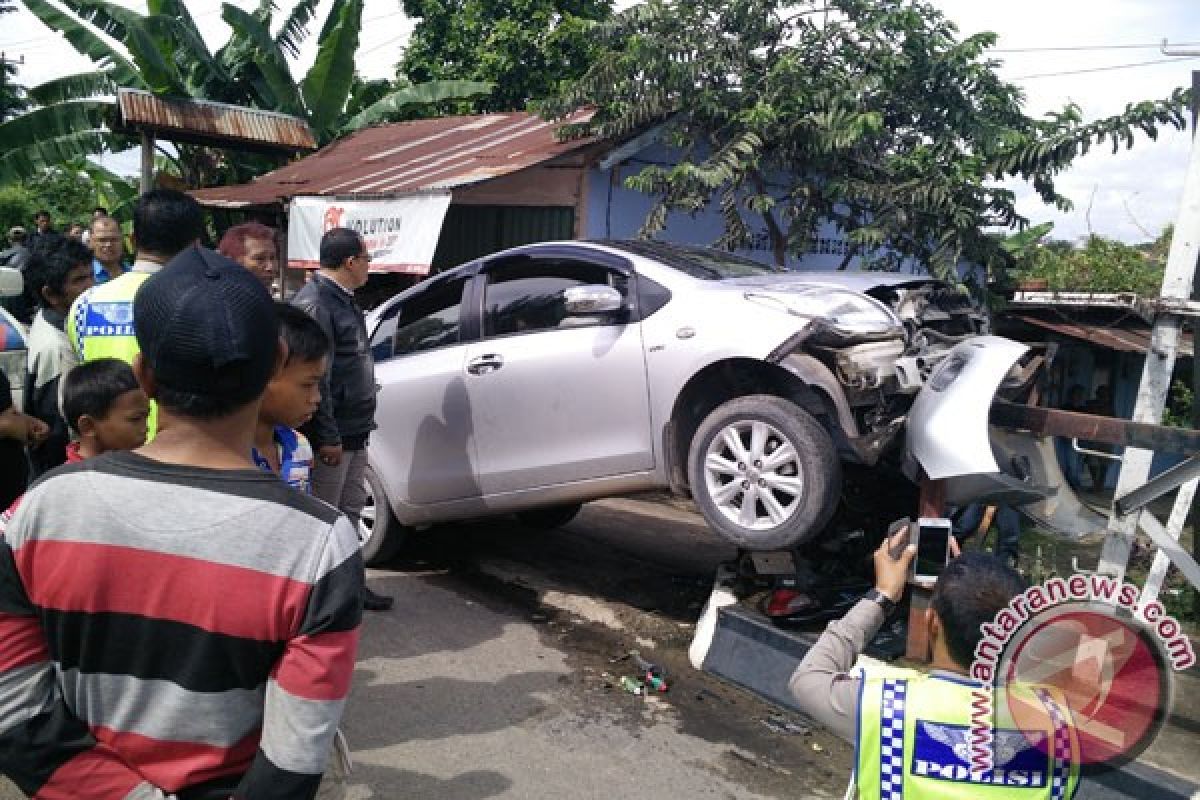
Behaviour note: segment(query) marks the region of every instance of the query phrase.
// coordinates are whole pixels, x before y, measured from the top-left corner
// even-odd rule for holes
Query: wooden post
[[[288,262],[287,240],[288,236],[288,214],[285,201],[284,209],[276,216],[277,224],[277,251],[279,275],[279,301],[288,301],[288,284],[287,280]]]
[[[930,606],[932,595],[932,588],[910,583],[910,603],[905,657],[910,660],[928,663],[931,659],[931,652],[925,624],[925,615]],[[945,512],[945,482],[923,477],[920,483],[918,517],[943,517]]]
[[[153,135],[143,129],[141,133],[141,149],[140,182],[139,192],[143,194],[154,189],[154,156],[155,140]]]

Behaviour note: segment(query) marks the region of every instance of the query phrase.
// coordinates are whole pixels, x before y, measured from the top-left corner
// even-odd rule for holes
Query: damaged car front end
[[[823,276],[805,284],[804,292],[847,298],[842,307],[847,313],[837,313],[837,307],[821,315],[811,314],[810,324],[776,348],[767,358],[829,397],[840,430],[839,445],[845,461],[874,467],[898,440],[916,399],[929,378],[958,344],[986,336],[990,328],[987,314],[963,291],[937,280],[862,273],[854,275]],[[787,292],[776,286],[746,295],[749,300],[769,296],[773,302],[786,303],[786,295],[804,294],[794,289]],[[804,307],[790,312],[806,316]],[[862,310],[869,303],[872,313]],[[850,303],[851,294],[859,300]]]

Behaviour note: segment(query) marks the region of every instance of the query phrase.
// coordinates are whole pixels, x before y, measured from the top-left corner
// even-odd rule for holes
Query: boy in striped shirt
[[[357,645],[363,570],[354,530],[344,516],[255,467],[250,455],[262,392],[284,356],[274,308],[266,291],[246,270],[211,252],[192,247],[147,281],[134,300],[138,381],[160,408],[160,434],[135,452],[113,452],[53,471],[29,490],[0,541],[0,770],[29,795],[47,800],[138,800],[168,796],[306,800],[316,796],[350,685]]]

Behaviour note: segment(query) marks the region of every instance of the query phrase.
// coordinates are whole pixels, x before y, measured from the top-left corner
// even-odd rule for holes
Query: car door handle
[[[497,371],[502,367],[504,362],[502,356],[495,354],[486,354],[470,360],[467,365],[467,372],[473,375],[485,375]]]

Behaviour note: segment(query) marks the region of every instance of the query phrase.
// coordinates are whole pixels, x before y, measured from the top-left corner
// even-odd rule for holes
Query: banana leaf
[[[263,104],[267,108],[289,114],[304,116],[304,106],[284,57],[265,25],[254,16],[229,3],[222,3],[222,17],[234,30],[236,35],[254,47],[255,53],[254,60],[274,97],[276,104]],[[235,46],[231,40],[230,46]]]
[[[324,139],[333,130],[346,105],[354,75],[354,60],[358,46],[363,4],[362,0],[335,0],[319,36],[317,56],[301,86],[310,124],[317,137]]]
[[[299,54],[299,46],[307,37],[309,33],[308,28],[314,17],[320,0],[300,0],[295,5],[275,35],[275,40],[278,46],[286,53],[295,59]]]
[[[22,0],[27,9],[48,27],[63,34],[75,50],[87,57],[110,74],[113,80],[126,87],[145,89],[149,88],[135,66],[120,52],[79,19],[42,0]]]
[[[63,76],[43,83],[28,90],[29,97],[40,106],[49,106],[69,101],[89,99],[115,95],[119,84],[114,80],[111,71],[100,70]]]
[[[368,126],[383,119],[389,114],[397,112],[410,105],[435,103],[450,100],[461,100],[476,95],[489,93],[494,88],[494,84],[483,82],[460,80],[446,80],[426,82],[392,92],[366,108],[345,122],[341,128],[341,132],[346,133]]]

